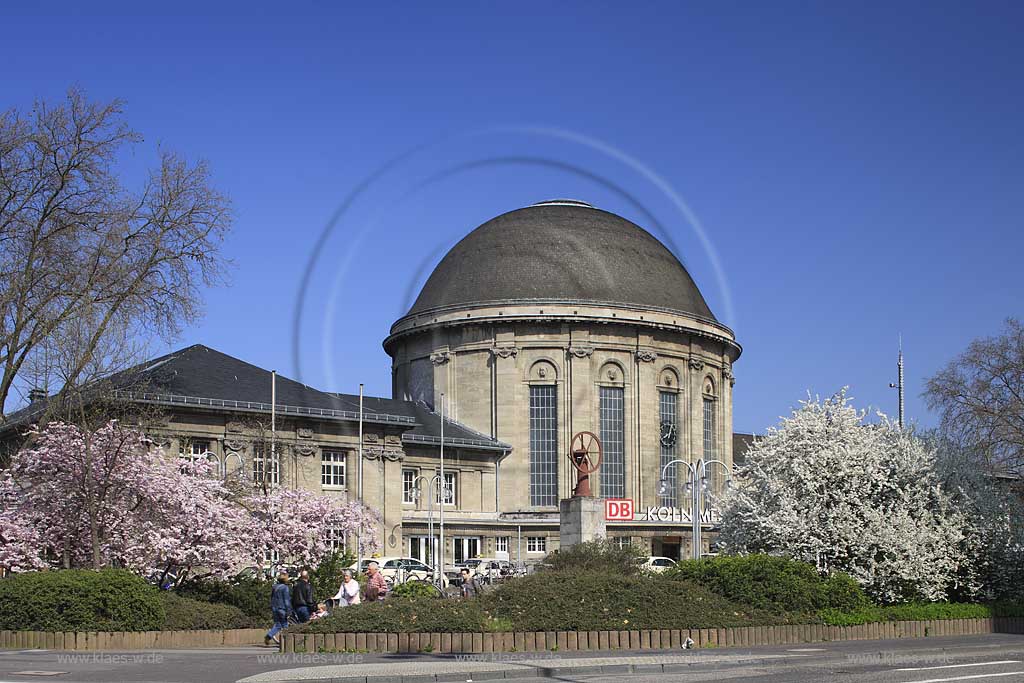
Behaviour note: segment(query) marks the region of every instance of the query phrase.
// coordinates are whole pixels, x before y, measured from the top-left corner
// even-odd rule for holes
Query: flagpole
[[[363,498],[363,415],[364,417],[363,404],[364,386],[361,382],[359,388],[359,410],[357,455],[358,459],[358,496],[361,507],[364,503]],[[362,561],[361,526],[357,536],[357,554],[356,573],[362,572],[361,559]]]
[[[440,501],[439,524],[440,532],[440,548],[439,556],[440,556],[438,581],[443,580],[440,578],[444,573],[445,540],[444,533],[444,507],[447,495],[447,491],[444,470],[444,393],[440,393],[440,479],[439,483]]]
[[[263,469],[263,483],[265,487],[269,469],[277,463],[276,452],[276,370],[272,370],[272,385],[271,408],[272,419],[271,430],[271,456],[269,466],[265,462]],[[278,468],[278,478],[280,482],[280,472]]]

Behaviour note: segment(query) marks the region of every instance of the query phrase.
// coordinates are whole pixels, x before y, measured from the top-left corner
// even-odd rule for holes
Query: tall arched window
[[[557,412],[557,388],[555,384],[530,385],[529,422],[530,444],[530,501],[532,506],[553,506],[558,504],[558,468],[557,439],[558,435]]]
[[[717,459],[717,416],[716,405],[717,401],[714,384],[711,379],[707,378],[704,383],[703,398],[703,458],[706,462]],[[721,473],[721,466],[717,465],[708,466],[708,477],[711,490],[717,492],[719,489],[718,484]]]
[[[600,437],[603,448],[603,460],[600,474],[601,496],[608,498],[625,498],[625,490],[624,388],[620,386],[599,386]]]
[[[665,487],[659,501],[662,506],[678,507],[678,464],[665,470],[666,466],[677,458],[678,428],[678,381],[676,373],[671,369],[665,369],[661,375],[659,391],[659,432],[660,450],[659,473],[664,472]]]

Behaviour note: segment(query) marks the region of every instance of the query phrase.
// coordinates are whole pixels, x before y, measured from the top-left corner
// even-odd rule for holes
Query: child
[[[310,621],[312,621],[330,615],[325,602],[321,602],[317,604],[317,611],[310,616]]]

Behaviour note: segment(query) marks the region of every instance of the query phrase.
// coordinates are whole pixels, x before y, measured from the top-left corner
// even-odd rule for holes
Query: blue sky
[[[29,14],[28,3],[6,8],[2,106],[29,107],[34,97],[57,98],[74,83],[97,99],[124,98],[129,122],[147,138],[124,163],[131,178],[154,161],[158,144],[210,162],[217,184],[233,198],[238,221],[225,250],[234,261],[230,287],[208,292],[206,317],[171,346],[200,342],[327,389],[390,395],[389,361],[379,343],[444,250],[472,228],[498,213],[552,197],[572,196],[631,218],[672,243],[720,319],[732,326],[746,351],[736,366],[735,428],[759,433],[809,392],[829,394],[846,385],[859,404],[895,412],[895,340],[903,333],[910,419],[934,424],[919,397],[923,381],[979,335],[995,334],[1007,316],[1022,316],[1024,101],[1022,86],[1024,4],[990,1],[982,3],[391,3],[375,9],[353,4],[180,4],[153,14],[140,4],[48,3],[46,14]],[[295,350],[292,341],[297,295],[317,240],[346,197],[365,184],[324,243],[309,279]],[[658,181],[679,195],[698,219],[713,253]]]

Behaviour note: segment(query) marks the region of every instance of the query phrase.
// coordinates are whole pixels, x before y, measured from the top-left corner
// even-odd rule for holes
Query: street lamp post
[[[691,504],[690,508],[692,531],[692,550],[691,554],[693,559],[700,559],[702,552],[701,523],[705,511],[711,509],[703,498],[708,495],[707,486],[708,481],[707,474],[708,467],[716,464],[722,466],[726,471],[728,478],[729,468],[725,463],[719,460],[707,460],[700,459],[694,464],[681,459],[675,459],[665,464],[662,468],[658,491],[659,497],[668,494],[668,482],[666,476],[669,468],[680,464],[684,465],[689,476],[684,486],[684,491],[688,490],[691,496]],[[724,486],[730,486],[731,479],[727,478]]]
[[[414,487],[416,500],[421,497],[422,487],[418,482],[426,482],[428,505],[428,540],[430,552],[430,563],[432,570],[432,578],[435,583],[439,583],[441,579],[437,563],[438,550],[435,544],[433,514],[434,498],[432,494],[436,487],[439,499],[447,494],[447,489],[440,482],[440,474],[436,474],[428,480],[422,474],[414,479]]]

